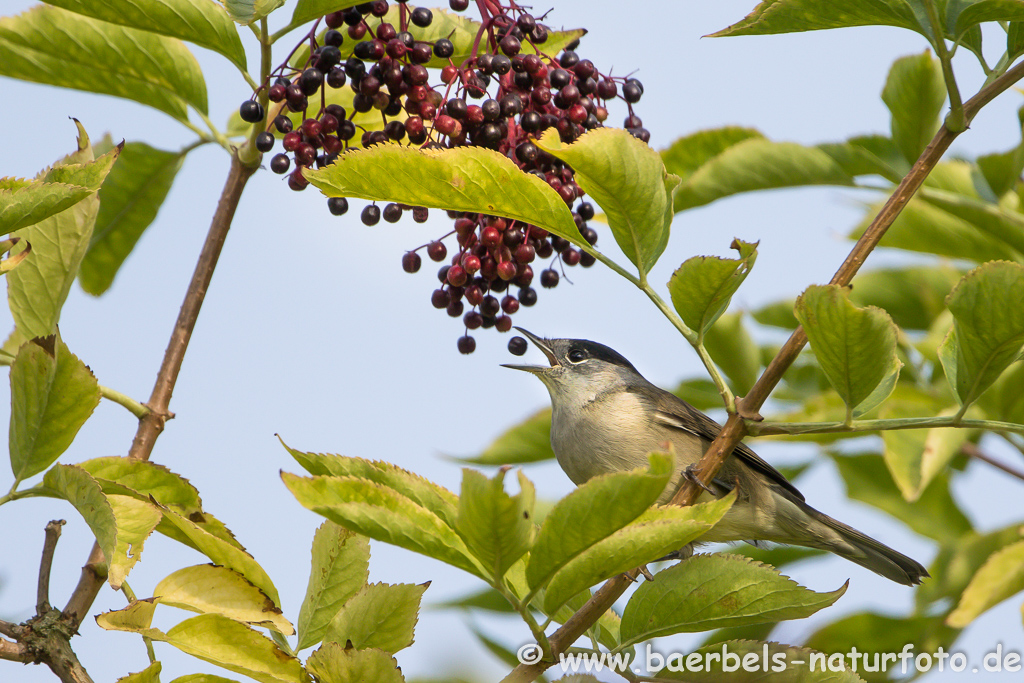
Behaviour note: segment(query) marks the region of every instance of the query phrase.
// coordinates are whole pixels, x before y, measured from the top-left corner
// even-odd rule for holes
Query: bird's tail
[[[872,538],[824,514],[805,504],[799,505],[808,517],[828,528],[837,538],[825,537],[817,547],[832,552],[891,580],[904,585],[916,585],[929,575],[927,571],[921,564]]]

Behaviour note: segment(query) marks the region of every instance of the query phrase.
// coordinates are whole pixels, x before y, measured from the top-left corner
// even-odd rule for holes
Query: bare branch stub
[[[66,521],[62,520],[52,520],[46,525],[44,543],[41,557],[37,588],[36,615],[41,616],[51,609],[48,599],[51,569],[56,545]]]

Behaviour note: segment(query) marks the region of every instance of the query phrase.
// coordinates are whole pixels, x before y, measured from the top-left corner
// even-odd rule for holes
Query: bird
[[[692,470],[722,428],[718,423],[682,399],[648,382],[624,356],[604,344],[582,339],[545,339],[517,327],[545,356],[549,365],[503,365],[533,374],[547,387],[552,404],[551,445],[560,467],[577,486],[599,475],[647,466],[649,452],[666,450],[671,444],[676,456],[676,471],[658,503],[667,504],[686,476],[692,477]],[[698,503],[737,491],[736,501],[723,518],[696,542],[766,541],[829,551],[900,584],[914,586],[930,575],[923,566],[914,560],[811,507],[800,492],[785,476],[741,442],[726,460],[718,475],[705,486]]]

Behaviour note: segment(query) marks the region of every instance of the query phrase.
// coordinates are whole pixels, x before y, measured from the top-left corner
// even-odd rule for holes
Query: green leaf
[[[9,448],[12,471],[17,482],[46,470],[69,447],[79,430],[99,403],[100,391],[95,378],[87,366],[76,357],[58,337],[51,336],[34,340],[21,346],[10,370],[11,394],[11,414],[9,436]]]
[[[910,170],[910,165],[890,138],[879,135],[854,136],[842,143],[825,143],[815,146],[834,160],[849,176],[878,175],[896,184]]]
[[[229,16],[236,22],[243,25],[248,25],[268,15],[285,4],[285,0],[221,0]]]
[[[956,628],[964,628],[987,610],[1014,595],[1024,590],[1024,541],[1019,541],[992,554],[973,577],[962,595],[956,608],[948,617],[946,621],[947,625]]]
[[[651,453],[649,467],[626,472],[617,472],[594,477],[560,500],[544,520],[533,547],[527,568],[526,577],[530,586],[535,589],[543,586],[563,567],[594,545],[636,519],[660,497],[671,477],[674,467],[674,459],[671,454]]]
[[[140,142],[127,144],[121,158],[99,193],[100,207],[91,241],[80,268],[79,281],[85,292],[99,296],[108,289],[122,264],[146,229],[155,218],[184,160],[185,154],[162,151]]]
[[[77,465],[85,470],[99,482],[107,494],[123,494],[134,493],[144,500],[152,498],[158,503],[173,510],[184,517],[202,516],[201,501],[197,490],[183,477],[171,471],[167,467],[152,462],[116,456],[107,456],[81,462]]]
[[[715,363],[728,376],[736,395],[746,395],[759,377],[761,367],[759,350],[744,324],[742,315],[738,313],[722,315],[706,332],[704,338],[704,345]],[[721,407],[721,399],[716,390],[717,404],[713,407]]]
[[[361,3],[357,0],[298,0],[291,19],[290,24],[296,25],[303,24],[333,12],[343,10]]]
[[[1018,361],[1011,365],[999,378],[990,389],[984,393],[980,400],[979,406],[983,407],[987,416],[991,419],[1024,424],[1024,392],[1020,391],[1020,387],[1024,385],[1024,362]]]
[[[544,612],[551,613],[575,595],[601,581],[631,569],[659,559],[682,548],[709,530],[727,513],[735,500],[735,495],[731,493],[725,497],[711,502],[686,507],[672,506],[660,506],[650,509],[635,521],[594,544],[569,560],[552,578],[544,590]]]
[[[473,469],[464,468],[458,516],[455,528],[470,550],[490,572],[494,580],[500,580],[511,565],[529,550],[535,534],[533,515],[535,492],[532,482],[520,471],[518,475],[520,490],[519,495],[511,496],[504,491],[505,469],[500,470],[491,480]]]
[[[173,683],[239,683],[235,679],[231,679],[211,674],[191,674],[177,678],[170,682]]]
[[[316,676],[321,683],[404,683],[405,680],[394,658],[384,651],[375,649],[348,649],[337,643],[328,643],[311,654],[306,664],[308,671]]]
[[[965,272],[946,264],[940,264],[935,266],[882,269],[863,271],[856,276],[849,295],[850,302],[858,306],[874,306],[885,310],[900,328],[914,330],[928,330],[937,317],[945,310],[945,298]]]
[[[553,460],[555,456],[550,444],[551,408],[545,408],[535,413],[524,421],[509,428],[493,442],[478,456],[471,458],[457,458],[459,462],[483,465],[511,465],[536,462],[547,460]]]
[[[368,539],[325,520],[317,530],[313,540],[311,569],[306,594],[299,612],[298,625],[299,634],[297,650],[301,650],[320,642],[323,638],[331,621],[344,603],[352,597],[366,582],[368,577],[369,547]]]
[[[21,236],[33,250],[32,257],[7,276],[10,307],[19,331],[27,338],[48,336],[55,332],[60,312],[88,245],[99,206],[99,198],[94,194],[69,208],[23,230]],[[40,175],[45,178],[59,177],[68,173],[78,175],[77,165],[89,164],[94,161],[93,149],[83,126],[75,120],[79,133],[77,150]],[[112,163],[118,152],[113,150],[106,158],[106,163]],[[0,17],[0,51],[2,51],[2,31],[4,19]]]
[[[1007,57],[1011,62],[1015,60],[1024,53],[1024,22],[1018,21],[1010,22],[1007,32]]]
[[[940,358],[952,389],[961,405],[970,405],[1019,357],[1024,343],[1024,308],[1019,303],[1024,300],[1024,265],[1007,262],[991,262],[976,268],[963,277],[946,300],[954,319],[954,325],[940,349]]]
[[[395,545],[438,559],[482,578],[486,577],[487,573],[469,551],[454,530],[434,513],[393,489],[369,480],[352,477],[319,476],[308,478],[282,473],[282,480],[301,505],[347,528],[377,540]]]
[[[765,139],[758,130],[736,126],[728,126],[720,128],[700,131],[678,139],[660,153],[667,170],[676,175],[684,182],[704,165],[734,145],[749,139]]]
[[[422,477],[384,461],[371,461],[359,458],[327,454],[305,453],[292,449],[286,445],[284,446],[303,468],[315,475],[331,475],[337,477],[349,476],[367,480],[392,489],[433,513],[449,526],[454,528],[457,518],[458,499],[452,492]]]
[[[890,69],[881,97],[890,110],[892,139],[902,152],[907,162],[914,163],[938,130],[940,125],[939,116],[946,98],[946,89],[940,64],[928,50],[919,55],[913,55],[897,59]]]
[[[696,555],[658,573],[654,581],[641,583],[623,610],[621,638],[624,644],[637,643],[651,638],[683,632],[697,632],[721,627],[804,618],[834,603],[846,590],[848,583],[833,592],[816,593],[779,574],[775,569],[740,556],[739,555]]]
[[[740,258],[733,259],[705,256],[695,256],[684,262],[673,274],[668,284],[673,305],[685,323],[702,339],[705,333],[726,310],[733,296],[751,270],[757,257],[757,243],[747,243],[735,238],[730,246],[739,252]]]
[[[1021,540],[1024,533],[1024,527],[1018,522],[1001,529],[983,534],[971,532],[941,546],[938,553],[928,569],[931,579],[921,585],[915,592],[915,601],[920,611],[924,611],[927,606],[939,601],[958,599],[977,572],[990,556],[999,550]]]
[[[206,530],[190,519],[184,518],[168,508],[164,508],[164,517],[189,539],[199,551],[215,563],[236,571],[256,587],[265,593],[275,605],[280,605],[279,595],[271,579],[253,557],[242,548],[219,537]]]
[[[626,256],[637,268],[643,280],[659,258],[666,246],[673,214],[673,195],[681,180],[667,171],[659,154],[623,129],[597,128],[584,134],[569,146],[561,143],[555,131],[549,131],[537,143],[543,150],[570,165],[575,172],[575,178],[581,189],[599,204],[605,215],[618,245]]]
[[[121,152],[119,146],[98,159],[81,163],[59,164],[49,169],[34,180],[11,178],[0,178],[0,234],[10,233],[37,223],[62,212],[94,194],[101,186]]]
[[[793,312],[795,301],[789,300],[785,300],[769,304],[761,308],[751,312],[751,316],[759,323],[763,325],[778,327],[785,329],[794,330],[799,324]]]
[[[708,410],[722,407],[722,400],[717,388],[712,381],[705,379],[699,379],[684,380],[671,391],[676,395],[700,410]]]
[[[118,543],[118,531],[113,509],[97,482],[87,473],[79,467],[56,464],[45,473],[43,480],[44,486],[56,493],[58,497],[68,501],[78,511],[94,534],[97,543],[106,557],[114,557]]]
[[[106,499],[113,512],[117,530],[117,543],[113,556],[108,555],[108,581],[115,590],[120,588],[125,578],[140,558],[145,541],[163,518],[159,508],[147,501],[142,501],[132,497],[120,495],[106,495]]]
[[[957,637],[957,632],[943,625],[943,616],[920,616],[900,615],[896,617],[868,612],[862,612],[849,615],[825,625],[810,635],[804,643],[805,647],[832,654],[832,662],[837,662],[855,647],[863,656],[866,652],[873,666],[875,653],[879,653],[879,659],[886,653],[900,653],[908,644],[914,653],[936,653],[940,647],[947,651]],[[859,671],[868,681],[892,681],[892,677],[883,673],[867,673],[862,667]],[[890,660],[889,671],[894,671],[899,665]],[[911,663],[908,669],[913,670]]]
[[[998,204],[998,198],[988,185],[988,181],[980,166],[959,160],[938,163],[929,175],[920,191],[920,197],[929,203],[968,223],[978,231],[994,241],[1003,249],[1012,255],[1010,259],[1020,261],[1024,252],[1024,232],[1021,228],[1022,220],[1021,215],[1009,206]],[[1015,175],[1009,182],[1013,184],[1020,175]],[[1012,166],[1007,172],[1016,172]]]
[[[237,572],[227,567],[209,564],[181,568],[159,582],[153,591],[159,603],[202,614],[219,614],[233,620],[272,629],[286,635],[294,635],[295,630],[275,604],[265,593]]]
[[[978,226],[926,201],[912,199],[895,220],[880,242],[880,246],[983,262],[1002,259],[1014,260],[1019,253],[1004,241],[982,231]],[[882,205],[874,205],[869,208],[866,218],[849,234],[850,239],[859,239]]]
[[[961,447],[972,434],[968,429],[947,429],[909,430],[884,431],[882,434],[884,447],[883,453],[886,464],[895,482],[906,500],[912,502],[916,500],[936,475],[943,471],[950,460],[959,452]],[[946,411],[946,415],[951,415],[954,411]]]
[[[448,210],[476,212],[507,217],[548,230],[578,245],[585,243],[565,203],[548,184],[535,176],[523,172],[510,160],[497,152],[477,147],[463,147],[441,150],[419,150],[393,143],[376,145],[366,150],[351,150],[340,156],[335,163],[321,169],[307,169],[304,175],[327,196],[357,197],[377,201],[388,201]],[[493,188],[501,188],[501,192],[495,193]]]
[[[805,331],[822,370],[847,405],[849,417],[857,408],[864,412],[877,405],[891,392],[901,364],[896,355],[897,329],[886,312],[874,307],[857,308],[849,301],[847,289],[834,285],[809,287],[796,301],[795,314]],[[879,386],[887,389],[881,397],[873,396],[870,402],[866,401]],[[891,377],[891,384],[887,386],[883,381]]]
[[[831,667],[825,664],[827,655],[804,648],[772,642],[765,643],[744,639],[729,639],[705,645],[685,656],[679,652],[667,656],[665,668],[657,672],[658,680],[681,680],[693,683],[753,683],[770,679],[774,683],[862,683],[862,679],[851,670],[847,670],[848,658],[842,666]]]
[[[941,542],[951,542],[972,531],[971,523],[960,510],[950,494],[947,477],[941,475],[935,476],[931,484],[925,489],[914,503],[908,503],[903,497],[887,471],[886,465],[882,457],[874,454],[854,456],[846,456],[830,452],[844,481],[849,497],[881,509],[904,523],[918,533]]]
[[[341,607],[328,626],[324,638],[325,643],[334,642],[344,645],[350,642],[355,649],[376,648],[392,654],[412,644],[422,596],[430,582],[421,585],[405,584],[392,585],[379,583],[365,585]]]
[[[725,197],[741,193],[761,190],[814,185],[831,185],[850,186],[855,182],[833,158],[822,150],[793,143],[774,142],[758,137],[752,137],[729,147],[696,170],[679,187],[675,194],[673,209],[677,212],[708,204]]]
[[[126,98],[155,108],[181,121],[188,121],[187,105],[205,114],[207,110],[207,96],[205,82],[196,59],[181,41],[146,31],[118,26],[54,7],[38,5],[19,15],[0,18],[0,74],[28,81]],[[53,45],[61,45],[61,51],[54,52]]]
[[[431,609],[454,609],[471,610],[475,609],[505,614],[513,614],[515,610],[501,593],[494,589],[488,587],[462,597],[427,606]]]
[[[715,37],[747,35],[763,35],[871,25],[893,26],[922,32],[911,6],[902,0],[846,0],[840,4],[826,0],[762,0],[753,11],[742,20],[710,36]]]
[[[973,27],[983,22],[1000,22],[1024,20],[1024,8],[1021,3],[1014,0],[947,0],[947,30],[956,40]]]
[[[223,10],[212,2],[189,0],[162,0],[158,3],[145,0],[105,0],[101,2],[86,0],[48,0],[48,4],[103,21],[191,42],[214,51],[226,57],[242,71],[246,69],[245,53],[237,30]]]
[[[219,614],[203,614],[183,621],[165,633],[149,626],[154,604],[140,601],[123,610],[100,614],[96,621],[103,629],[135,632],[161,642],[165,642],[192,656],[263,683],[304,683],[307,679],[298,659],[284,652],[271,640],[244,624]],[[133,614],[142,605],[149,605],[147,609],[139,614]]]
[[[159,675],[162,669],[162,665],[159,661],[155,661],[143,671],[135,673],[117,679],[116,683],[160,683]]]

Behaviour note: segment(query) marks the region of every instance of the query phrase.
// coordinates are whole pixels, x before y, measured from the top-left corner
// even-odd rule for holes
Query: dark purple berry
[[[559,281],[559,273],[551,268],[543,270],[541,273],[540,280],[541,285],[545,288],[553,288],[557,286]]]
[[[454,47],[451,41],[442,37],[434,43],[433,50],[433,54],[439,58],[446,59],[450,57],[454,54]]]
[[[476,348],[476,342],[474,338],[468,335],[466,335],[459,338],[457,343],[457,347],[460,353],[464,354],[464,355],[473,353]]]
[[[482,325],[483,319],[482,315],[475,311],[471,311],[466,313],[463,319],[463,322],[466,328],[472,330],[477,329]]]
[[[518,298],[521,304],[528,307],[532,306],[537,302],[538,296],[535,289],[528,287],[522,287],[519,292]]]
[[[436,241],[429,244],[427,248],[427,252],[430,259],[436,262],[444,261],[447,255],[447,249],[442,242]]]
[[[402,208],[396,203],[388,203],[385,207],[382,213],[382,216],[385,221],[391,223],[396,223],[402,218]],[[409,252],[409,254],[414,254],[414,252]],[[417,254],[417,259],[419,258]]]
[[[331,214],[336,216],[340,216],[344,214],[348,211],[349,205],[347,199],[343,197],[332,197],[328,199],[328,207]]]
[[[275,140],[274,135],[265,131],[257,135],[255,142],[255,145],[258,150],[263,153],[268,152],[273,148]]]
[[[516,356],[523,356],[526,352],[528,348],[528,343],[523,337],[515,336],[509,340],[508,347],[509,352]]]
[[[375,205],[371,204],[366,206],[361,213],[361,220],[365,226],[374,226],[380,221],[380,209]]]
[[[284,174],[289,170],[291,162],[287,154],[279,153],[272,158],[270,165],[272,172],[279,174]]]
[[[434,308],[441,309],[447,307],[450,302],[450,296],[447,290],[437,289],[433,291],[431,298],[431,302]]]
[[[311,96],[317,92],[323,80],[323,72],[316,68],[307,68],[300,76],[298,80],[298,84],[303,94],[307,96]]]
[[[404,271],[408,273],[415,273],[419,271],[422,261],[418,253],[414,252],[407,252],[402,259],[402,266]]]
[[[247,100],[239,106],[239,114],[243,121],[250,123],[256,123],[262,121],[265,115],[263,107],[259,102],[252,100]]]
[[[422,28],[429,26],[432,22],[432,13],[429,9],[422,7],[418,7],[413,10],[410,16],[410,20],[414,25]]]
[[[643,92],[641,88],[636,83],[628,82],[622,87],[622,95],[624,100],[629,103],[635,103],[639,101]]]

